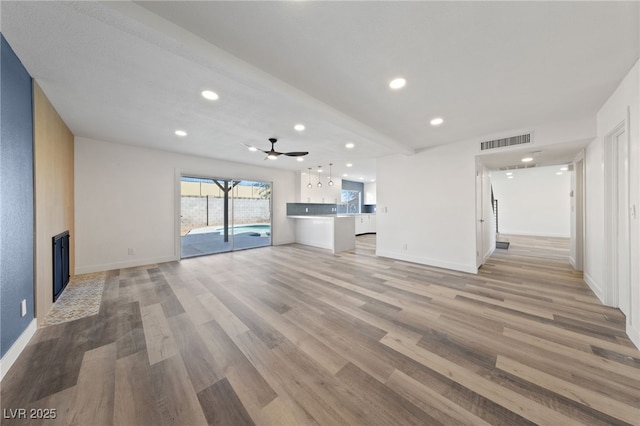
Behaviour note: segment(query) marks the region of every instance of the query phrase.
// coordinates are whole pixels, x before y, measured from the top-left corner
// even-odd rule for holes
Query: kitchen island
[[[287,217],[296,220],[296,242],[302,244],[331,250],[334,253],[355,248],[355,219],[353,215],[337,215],[291,215]]]

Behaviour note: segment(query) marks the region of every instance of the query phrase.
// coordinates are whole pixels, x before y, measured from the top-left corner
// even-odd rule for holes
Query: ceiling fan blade
[[[269,138],[269,141],[272,145],[270,150],[263,150],[253,146],[254,145],[244,144],[252,150],[258,150],[268,155],[265,159],[274,159],[282,155],[293,157],[299,157],[303,156],[308,155],[308,152],[286,152],[286,153],[275,151],[274,146],[277,141],[277,138]]]

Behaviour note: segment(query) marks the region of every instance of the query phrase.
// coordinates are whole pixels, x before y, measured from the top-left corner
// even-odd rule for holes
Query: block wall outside
[[[181,226],[183,231],[185,230],[209,226],[223,226],[224,213],[224,198],[206,196],[181,196]],[[241,198],[237,198],[229,202],[229,206],[233,203],[234,209],[234,213],[233,224],[265,223],[270,221],[270,199]]]

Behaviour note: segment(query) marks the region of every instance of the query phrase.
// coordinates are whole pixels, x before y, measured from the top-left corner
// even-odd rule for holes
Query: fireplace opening
[[[69,230],[57,235],[52,238],[53,248],[53,301],[55,302],[62,292],[68,283],[70,278],[69,267]]]

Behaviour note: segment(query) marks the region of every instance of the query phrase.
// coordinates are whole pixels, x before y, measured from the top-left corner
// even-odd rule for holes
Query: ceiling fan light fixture
[[[276,151],[274,146],[278,139],[276,138],[270,138],[268,139],[271,144],[271,149],[267,151],[267,150],[258,149],[267,155],[266,159],[275,160],[281,155],[292,157],[300,157],[308,155],[308,152],[282,152]],[[246,145],[251,149],[253,147],[250,145]],[[298,161],[301,161],[300,158],[298,158]]]

